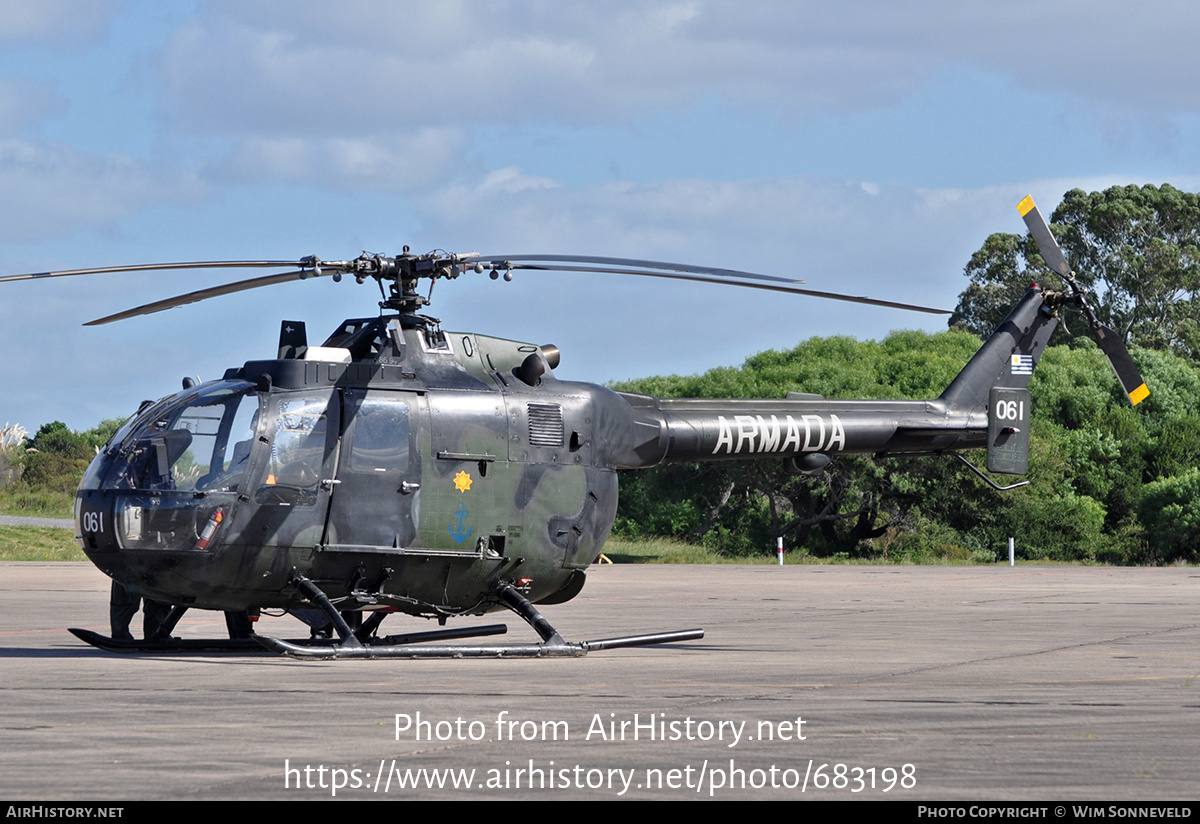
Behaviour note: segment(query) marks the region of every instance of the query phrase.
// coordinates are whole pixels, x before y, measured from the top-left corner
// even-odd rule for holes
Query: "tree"
[[[1118,186],[1090,194],[1078,189],[1070,190],[1050,217],[1051,228],[1102,322],[1124,335],[1126,343],[1200,359],[1200,194],[1186,193],[1165,184],[1161,186]],[[986,338],[1032,281],[1050,289],[1061,290],[1064,284],[1046,266],[1030,235],[992,234],[970,260],[963,272],[972,282],[961,294],[957,310],[950,320],[950,328],[962,328]],[[1068,336],[1085,330],[1082,324],[1067,324]]]
[[[1160,479],[1147,485],[1140,504],[1140,516],[1146,528],[1147,541],[1154,555],[1150,560],[1159,563],[1167,563],[1179,560],[1194,563],[1200,558],[1197,547],[1200,536],[1200,469],[1191,469],[1181,475]]]
[[[80,433],[87,443],[95,450],[102,448],[121,427],[125,423],[125,419],[104,419],[96,426],[91,429]]]
[[[70,430],[59,420],[42,425],[34,436],[28,440],[22,479],[27,486],[63,493],[73,492],[94,453],[84,436]]]
[[[955,467],[948,463],[897,461],[884,464],[860,456],[844,456],[814,475],[795,475],[778,459],[697,465],[669,465],[623,473],[616,531],[629,536],[664,535],[701,542],[732,555],[770,552],[776,536],[782,536],[788,549],[803,545],[814,554],[854,553],[868,541],[879,537],[937,490],[947,488],[939,479]],[[722,368],[690,377],[654,377],[626,383],[616,388],[666,397],[783,397],[791,390],[817,391],[829,398],[936,398],[978,347],[978,342],[966,334],[898,332],[881,342],[860,342],[847,337],[813,338],[788,351],[769,351],[750,357],[740,369]]]
[[[70,459],[87,460],[92,456],[93,450],[84,436],[68,429],[66,425],[60,421],[54,421],[42,425],[34,436],[28,440],[27,448],[42,453],[54,454]]]

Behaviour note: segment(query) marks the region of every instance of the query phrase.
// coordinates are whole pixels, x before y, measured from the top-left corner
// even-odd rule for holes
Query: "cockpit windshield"
[[[222,381],[200,387],[193,393],[186,393],[168,404],[157,405],[138,421],[121,440],[115,439],[109,450],[111,464],[101,483],[102,488],[165,491],[237,491],[243,480],[258,427],[260,402],[252,384],[244,381]]]

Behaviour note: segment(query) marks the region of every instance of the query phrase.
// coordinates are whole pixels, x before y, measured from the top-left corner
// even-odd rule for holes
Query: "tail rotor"
[[[1018,206],[1018,210],[1048,266],[1064,279],[1070,290],[1064,301],[1078,306],[1093,331],[1100,347],[1105,354],[1119,382],[1134,406],[1149,396],[1149,391],[1130,355],[1121,336],[1100,321],[1086,299],[1086,290],[1077,282],[1061,248],[1055,239],[1045,219],[1041,214],[1031,196],[1026,196]]]

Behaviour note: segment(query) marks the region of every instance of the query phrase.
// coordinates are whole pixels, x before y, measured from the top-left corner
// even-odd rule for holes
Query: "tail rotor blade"
[[[1113,370],[1132,404],[1137,405],[1150,394],[1148,389],[1121,338],[1115,331],[1102,324],[1098,324],[1094,329],[1099,345],[1106,355]]]
[[[1062,251],[1050,230],[1049,226],[1030,196],[1026,196],[1018,206],[1018,210],[1049,267],[1068,280],[1071,278],[1071,270]]]

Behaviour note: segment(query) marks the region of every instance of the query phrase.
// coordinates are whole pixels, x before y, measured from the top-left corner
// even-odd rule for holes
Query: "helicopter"
[[[320,277],[379,284],[379,314],[345,321],[319,345],[309,345],[303,322],[282,321],[277,356],[229,368],[221,379],[200,383],[185,378],[182,391],[143,404],[98,453],[78,486],[74,514],[79,544],[95,566],[138,596],[175,605],[157,632],[144,641],[119,641],[82,629],[70,630],[84,641],[108,650],[265,649],[298,657],[554,657],[702,638],[703,630],[693,629],[575,642],[564,640],[537,607],[565,603],[578,595],[613,526],[618,500],[617,471],[665,463],[778,458],[796,472],[816,474],[840,455],[954,455],[1001,490],[957,452],[986,447],[989,471],[1021,475],[1028,469],[1030,405],[1027,384],[1066,306],[1082,311],[1134,405],[1149,394],[1120,337],[1098,321],[1039,210],[1028,196],[1018,208],[1047,262],[1069,287],[1062,293],[1030,286],[1003,322],[938,398],[923,400],[834,400],[796,391],[781,399],[663,399],[557,378],[558,348],[452,331],[421,310],[431,302],[418,287],[471,274],[511,280],[515,270],[541,270],[638,275],[727,284],[928,312],[943,310],[802,288],[802,281],[735,270],[609,257],[429,253],[367,254],[348,260],[186,262],[80,269],[0,277],[1,281],[146,270],[281,267],[286,271],[191,292],[88,322],[94,326],[268,285]],[[239,612],[281,608],[337,636],[291,641],[255,634],[249,639],[179,640],[169,635],[184,611],[195,608]],[[537,643],[445,642],[505,633],[505,624],[465,629],[445,628],[448,618],[502,611],[518,614],[541,638]],[[381,636],[380,623],[394,612],[438,620],[439,630]]]

